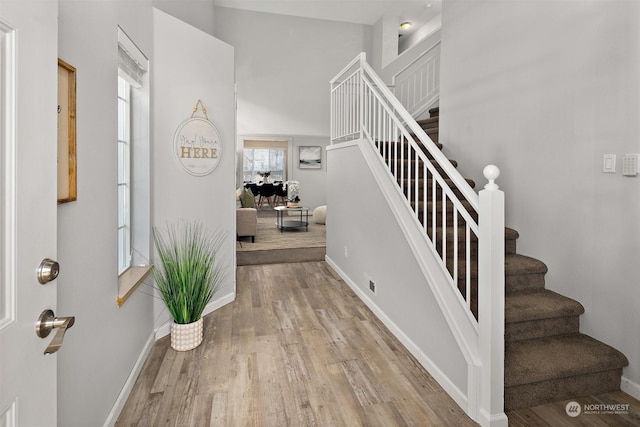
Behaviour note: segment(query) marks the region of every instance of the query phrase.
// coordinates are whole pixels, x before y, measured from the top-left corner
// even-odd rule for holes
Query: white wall
[[[329,136],[329,81],[351,60],[363,49],[365,26],[361,25],[224,8],[216,8],[215,23],[216,36],[236,48],[236,74],[238,105],[238,134],[261,134]]]
[[[77,69],[77,170],[78,200],[58,206],[58,255],[61,271],[58,287],[58,315],[75,315],[76,323],[65,336],[64,345],[58,354],[58,424],[66,426],[96,426],[104,423],[124,383],[152,332],[152,297],[138,291],[119,309],[116,303],[117,291],[117,219],[116,215],[117,127],[117,26],[121,25],[146,55],[153,56],[151,1],[122,2],[102,1],[83,2],[62,0],[59,4],[59,56]]]
[[[153,0],[153,6],[163,11],[168,14],[177,18],[211,35],[214,35],[214,21],[215,11],[214,0]]]
[[[377,71],[382,69],[390,64],[397,58],[399,50],[398,37],[398,31],[400,20],[397,15],[384,15],[372,26],[372,51],[368,61],[371,66]]]
[[[506,193],[506,224],[520,231],[517,251],[542,259],[550,268],[545,280],[548,288],[576,299],[585,306],[586,312],[581,318],[581,330],[621,350],[631,362],[622,375],[636,384],[640,384],[640,343],[637,332],[640,328],[640,262],[640,190],[640,177],[631,178],[620,176],[622,154],[640,152],[640,3],[621,1],[595,2],[559,2],[443,1],[440,139],[450,157],[458,160],[462,173],[484,186],[481,171],[486,164],[495,163],[503,171],[498,183]],[[618,154],[618,174],[602,174],[602,156],[607,153]]]
[[[154,92],[153,205],[154,225],[163,228],[180,220],[198,220],[213,233],[219,230],[227,234],[220,252],[220,261],[225,267],[224,282],[218,293],[214,297],[214,301],[232,301],[235,295],[235,180],[234,77],[233,73],[234,49],[225,43],[161,11],[154,9],[154,55],[152,66],[154,73]],[[221,134],[222,146],[218,165],[209,175],[198,177],[188,174],[173,156],[173,139],[175,131],[182,122],[189,119],[198,100],[203,101],[209,119]],[[156,300],[154,311],[155,326],[159,327],[172,320],[162,301]],[[204,117],[199,108],[195,117]]]
[[[301,181],[302,203],[310,208],[326,204],[326,164],[319,170],[299,170],[298,165],[298,145],[327,145],[329,133],[329,82],[344,66],[369,45],[365,36],[370,33],[368,26],[338,22],[240,10],[217,7],[215,24],[216,36],[233,46],[236,52],[235,67],[237,90],[237,127],[239,135],[254,136],[276,135],[280,137],[292,138],[294,142],[292,179]],[[242,146],[238,146],[238,156],[240,160]]]

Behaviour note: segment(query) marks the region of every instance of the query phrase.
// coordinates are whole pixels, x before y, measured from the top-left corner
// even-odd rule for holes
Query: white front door
[[[56,310],[57,279],[45,284],[39,284],[36,274],[42,259],[56,257],[57,169],[57,24],[58,4],[56,0],[0,0],[0,272],[0,427],[21,426],[52,426],[56,424],[57,412],[56,355],[45,356],[44,352],[56,333],[56,329],[45,339],[36,336],[36,321],[44,309]]]

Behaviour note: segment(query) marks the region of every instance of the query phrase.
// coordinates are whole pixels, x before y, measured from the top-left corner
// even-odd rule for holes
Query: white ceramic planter
[[[178,351],[186,351],[191,350],[199,346],[203,339],[203,320],[201,317],[199,320],[188,324],[181,324],[173,323],[171,329],[171,347]]]

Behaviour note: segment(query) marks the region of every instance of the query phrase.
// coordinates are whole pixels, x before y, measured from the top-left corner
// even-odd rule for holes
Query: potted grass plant
[[[153,238],[158,258],[153,274],[157,288],[173,319],[171,330],[171,347],[179,351],[191,350],[201,344],[203,337],[203,324],[202,313],[220,287],[222,276],[217,260],[217,253],[224,236],[207,232],[199,222],[187,222],[176,225],[169,225],[165,232],[153,227]]]

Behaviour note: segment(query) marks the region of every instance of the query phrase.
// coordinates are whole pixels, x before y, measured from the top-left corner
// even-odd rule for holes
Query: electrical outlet
[[[344,257],[347,258],[348,258],[348,248],[345,244],[344,249]]]
[[[369,280],[369,288],[375,295],[376,289],[376,287],[375,282],[374,282],[371,280]]]

